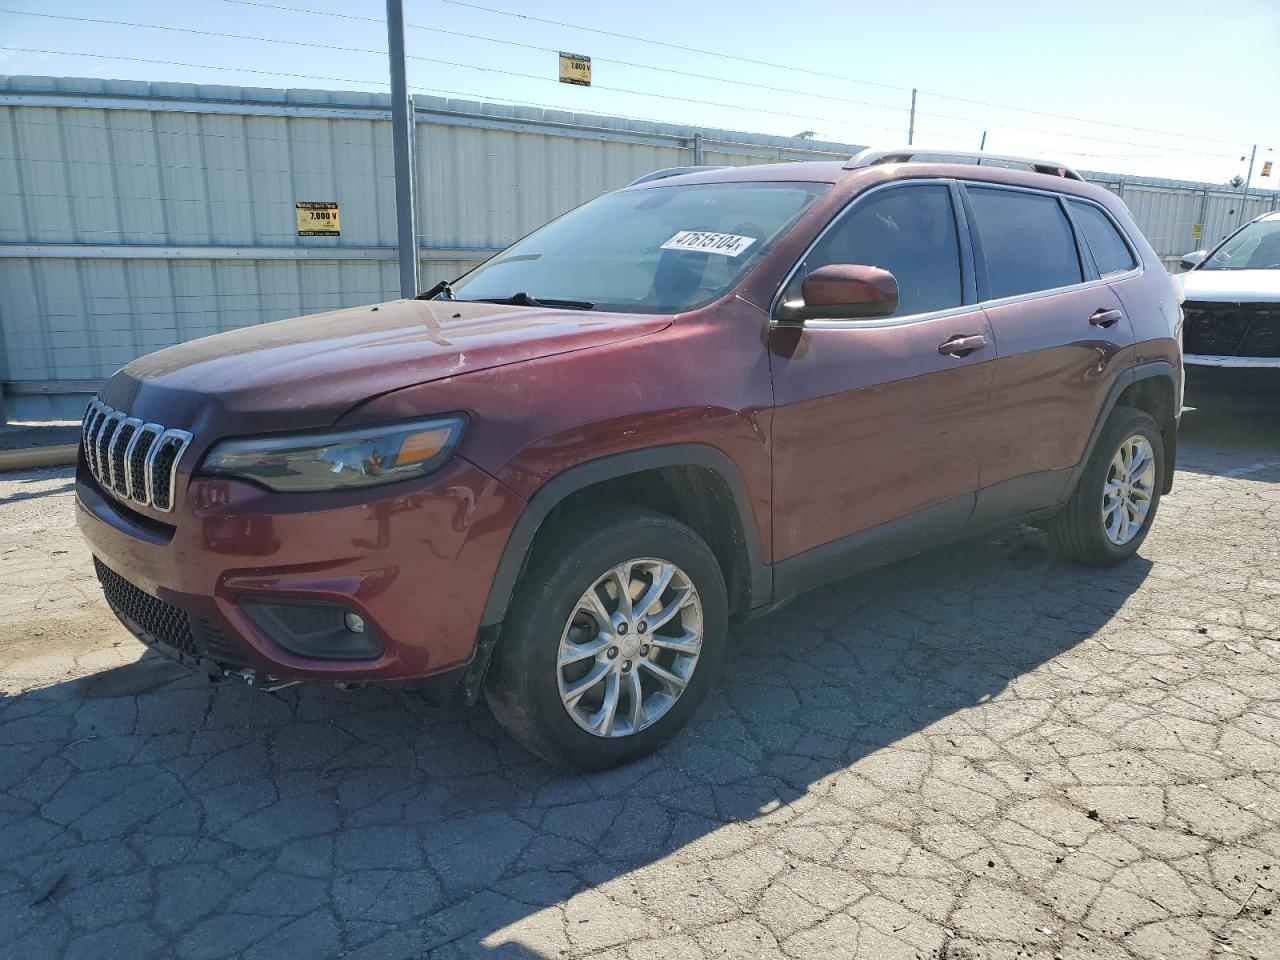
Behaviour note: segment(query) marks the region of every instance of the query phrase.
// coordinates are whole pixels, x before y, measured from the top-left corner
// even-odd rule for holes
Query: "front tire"
[[[711,686],[723,654],[728,615],[725,583],[713,552],[688,526],[662,514],[625,506],[602,508],[561,523],[521,580],[503,626],[485,685],[486,699],[495,718],[524,746],[552,763],[584,769],[606,769],[648,755],[683,727]]]
[[[1046,526],[1057,550],[1078,563],[1094,566],[1111,566],[1121,563],[1136,553],[1151,528],[1159,503],[1165,468],[1163,435],[1153,418],[1145,412],[1134,408],[1118,408],[1106,423],[1077,486],[1064,510]]]

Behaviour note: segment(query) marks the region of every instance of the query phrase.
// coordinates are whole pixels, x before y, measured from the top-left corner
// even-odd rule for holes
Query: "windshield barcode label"
[[[755,242],[756,238],[702,231],[680,231],[662,245],[661,249],[693,251],[719,254],[732,257],[739,255]]]

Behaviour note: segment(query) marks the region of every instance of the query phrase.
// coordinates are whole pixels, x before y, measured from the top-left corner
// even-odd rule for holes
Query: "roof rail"
[[[843,164],[843,169],[858,169],[884,163],[895,163],[910,162],[921,156],[946,158],[940,162],[947,162],[954,158],[973,160],[979,165],[985,160],[1022,164],[1035,172],[1083,181],[1083,177],[1071,167],[1057,161],[975,151],[917,148],[909,146],[895,149],[866,149],[851,158]]]
[[[683,166],[660,169],[642,176],[629,183],[628,187],[674,176],[721,169],[726,169],[721,165],[700,165],[698,166]]]

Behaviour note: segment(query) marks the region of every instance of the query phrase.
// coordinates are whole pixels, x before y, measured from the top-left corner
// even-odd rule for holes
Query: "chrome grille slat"
[[[105,492],[121,500],[127,500],[165,512],[172,512],[178,465],[192,439],[189,432],[146,422],[116,410],[96,398],[89,403],[82,425],[82,444],[87,468]]]

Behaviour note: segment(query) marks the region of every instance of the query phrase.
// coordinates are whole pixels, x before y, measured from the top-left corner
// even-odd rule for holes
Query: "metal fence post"
[[[1205,236],[1207,232],[1207,225],[1206,220],[1208,211],[1209,197],[1209,187],[1205,186],[1202,192],[1200,208],[1197,222],[1201,229],[1201,237],[1197,240],[1193,235],[1193,240],[1196,244],[1196,249],[1201,249],[1206,245]]]
[[[419,263],[414,204],[412,143],[413,107],[408,94],[405,61],[403,0],[386,0],[392,119],[392,138],[397,216],[397,232],[401,297],[415,298],[419,290]]]
[[[701,132],[695,132],[693,139],[693,165],[700,166],[704,164],[704,157],[703,136]]]
[[[1241,195],[1239,224],[1243,225],[1248,219],[1246,207],[1254,167],[1254,163],[1256,159],[1257,144],[1253,144],[1248,170],[1244,183]]]

